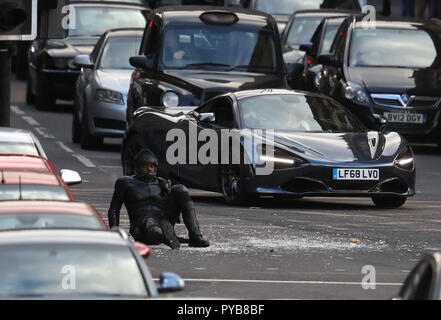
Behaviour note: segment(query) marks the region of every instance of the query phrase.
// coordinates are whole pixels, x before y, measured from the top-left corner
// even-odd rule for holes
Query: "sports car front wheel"
[[[246,204],[249,200],[245,191],[245,186],[243,180],[241,176],[241,171],[239,166],[226,166],[221,169],[221,188],[225,201],[230,205],[242,205]]]
[[[379,196],[373,196],[372,199],[375,204],[377,207],[386,208],[396,208],[401,206],[406,202],[407,198],[408,197],[398,196],[383,196],[377,195]]]

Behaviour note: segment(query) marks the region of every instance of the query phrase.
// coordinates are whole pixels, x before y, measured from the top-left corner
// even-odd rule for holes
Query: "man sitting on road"
[[[135,175],[122,177],[116,181],[115,188],[108,214],[109,227],[119,226],[120,209],[123,203],[128,211],[130,226],[130,233],[135,240],[148,244],[165,243],[173,249],[178,249],[180,244],[174,230],[174,224],[180,220],[181,212],[184,222],[189,234],[189,247],[208,247],[209,243],[201,234],[193,203],[185,186],[179,184],[172,186],[170,181],[156,176],[158,163],[156,157],[148,150],[141,150],[135,158]]]

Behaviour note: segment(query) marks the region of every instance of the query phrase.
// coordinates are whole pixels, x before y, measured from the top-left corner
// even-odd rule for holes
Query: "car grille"
[[[94,118],[94,123],[95,127],[100,128],[112,129],[119,130],[125,130],[126,125],[125,121],[114,120],[110,119],[100,118]]]
[[[371,97],[375,104],[385,106],[399,107],[422,108],[436,108],[440,101],[439,97],[412,96],[401,95],[395,94],[371,94]]]

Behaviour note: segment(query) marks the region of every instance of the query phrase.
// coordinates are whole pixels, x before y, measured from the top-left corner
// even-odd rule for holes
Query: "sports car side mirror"
[[[185,286],[184,281],[180,276],[174,273],[167,273],[169,272],[160,274],[160,283],[158,287],[158,292],[167,292],[174,291],[183,290]]]
[[[85,68],[93,68],[94,66],[94,65],[90,60],[90,56],[88,55],[76,55],[74,59],[73,64],[78,67]]]
[[[379,129],[379,131],[384,132],[388,122],[386,118],[382,115],[378,114],[374,114],[372,115],[375,121],[375,123]]]
[[[72,170],[66,169],[61,169],[60,172],[61,177],[66,184],[69,185],[73,185],[81,183],[82,181],[81,177],[78,172]]]
[[[202,113],[198,115],[198,120],[203,123],[213,123],[215,122],[215,118],[214,113]]]
[[[152,57],[142,56],[133,56],[135,57],[130,57],[129,60],[130,63],[133,67],[143,69],[153,69],[154,67],[154,60]]]

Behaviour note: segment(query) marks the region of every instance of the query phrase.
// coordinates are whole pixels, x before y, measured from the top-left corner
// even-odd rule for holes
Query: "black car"
[[[196,106],[219,94],[231,91],[260,88],[283,88],[287,87],[279,37],[275,21],[270,15],[239,8],[181,6],[183,7],[164,7],[151,12],[140,48],[140,56],[130,57],[131,64],[137,68],[133,73],[127,100],[127,120],[130,125],[133,112],[141,106],[163,106],[167,107],[184,106]]]
[[[29,63],[29,70],[26,99],[29,104],[35,103],[38,109],[47,109],[53,106],[57,98],[70,100],[74,98],[76,80],[80,72],[79,68],[73,64],[74,56],[81,54],[90,54],[101,35],[108,29],[131,27],[145,28],[145,16],[149,8],[144,5],[109,1],[73,1],[69,4],[75,8],[75,28],[69,29],[67,38],[60,40],[50,39],[46,40],[36,39],[30,47],[28,55]]]
[[[157,298],[158,291],[177,290],[183,289],[183,281],[178,275],[166,273],[161,275],[161,285],[157,288],[148,267],[140,254],[141,250],[130,240],[125,232],[71,229],[4,231],[0,232],[0,299],[140,299]]]
[[[177,109],[166,109],[162,111],[152,108],[138,109],[135,120],[123,142],[122,155],[122,165],[126,175],[134,171],[134,156],[143,148],[149,148],[158,157],[160,174],[190,187],[223,193],[226,203],[235,204],[245,203],[257,196],[270,196],[299,198],[307,196],[339,196],[370,197],[378,207],[398,207],[405,203],[407,197],[415,194],[415,168],[412,150],[405,139],[396,132],[384,132],[370,131],[338,102],[322,95],[284,89],[238,91],[218,96],[197,108],[190,108],[185,112],[176,113]]]
[[[405,135],[411,141],[431,141],[441,144],[441,126],[439,125],[441,89],[440,78],[441,24],[432,21],[377,17],[375,28],[367,28],[361,16],[349,17],[341,26],[328,53],[323,53],[317,57],[317,63],[323,65],[318,81],[319,91],[340,101],[370,128],[375,128],[376,123],[373,114],[383,115],[388,121],[387,128]]]
[[[282,33],[287,25],[288,21],[290,20],[290,16],[299,11],[311,9],[343,9],[361,11],[361,8],[357,0],[314,0],[311,1],[299,0],[241,0],[243,6],[252,10],[256,10],[265,12],[274,16],[277,22],[279,32]]]
[[[331,21],[340,21],[339,24],[343,21],[345,17],[352,15],[354,11],[330,9],[321,9],[319,10],[306,10],[298,11],[292,15],[282,35],[282,44],[284,61],[288,68],[296,72],[288,78],[288,85],[294,89],[305,89],[301,73],[304,69],[304,62],[305,50],[316,48],[321,44],[323,48],[329,47],[335,35],[338,25]],[[323,19],[333,17],[337,19],[328,19],[322,23]],[[326,37],[320,36],[326,31]],[[335,32],[332,34],[332,29]]]

